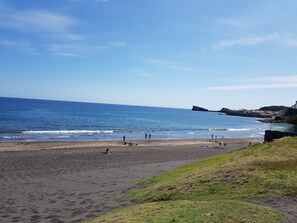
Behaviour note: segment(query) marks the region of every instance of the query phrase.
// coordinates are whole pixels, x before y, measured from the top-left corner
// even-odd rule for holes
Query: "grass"
[[[285,138],[272,143],[260,144],[203,160],[192,164],[187,165],[157,176],[139,181],[135,186],[143,189],[131,190],[130,192],[133,201],[138,202],[164,201],[171,200],[202,200],[225,199],[233,199],[257,197],[264,197],[282,195],[297,195],[297,138]]]
[[[128,192],[133,201],[143,203],[138,205],[118,210],[93,219],[84,221],[84,223],[132,223],[141,222],[145,223],[202,222],[216,223],[223,222],[229,223],[234,222],[263,222],[267,223],[280,222],[288,222],[287,218],[272,209],[240,201],[239,200],[246,198],[267,197],[287,195],[297,196],[297,137],[293,138],[284,138],[272,143],[259,144],[213,157],[202,160],[192,164],[186,165],[160,175],[143,179],[135,183]]]
[[[84,221],[84,223],[163,223],[191,223],[206,222],[211,223],[220,222],[229,223],[238,222],[253,223],[257,222],[262,223],[267,223],[288,222],[285,218],[276,212],[269,208],[263,207],[256,205],[238,201],[168,201],[166,202],[148,203],[130,207],[109,213],[99,217]]]

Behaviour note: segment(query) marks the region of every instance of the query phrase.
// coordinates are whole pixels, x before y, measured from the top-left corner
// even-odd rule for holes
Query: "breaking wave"
[[[234,128],[230,128],[226,130],[229,131],[248,131],[252,129],[246,128],[237,128],[239,129]]]
[[[42,131],[29,130],[25,131],[22,131],[22,133],[27,134],[109,134],[114,133],[114,130],[58,130],[46,131]]]
[[[247,128],[233,128],[221,129],[217,128],[214,128],[210,129],[207,130],[211,131],[248,131],[253,129]]]

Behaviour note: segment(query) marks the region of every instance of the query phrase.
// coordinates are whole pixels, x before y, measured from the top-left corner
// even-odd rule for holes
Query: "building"
[[[295,105],[292,106],[293,109],[297,109],[297,100],[295,104]]]

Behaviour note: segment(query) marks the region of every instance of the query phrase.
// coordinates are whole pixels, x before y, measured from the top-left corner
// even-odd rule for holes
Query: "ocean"
[[[144,139],[144,133],[151,134],[152,139],[190,139],[211,138],[212,135],[218,138],[241,138],[250,137],[263,138],[265,130],[269,127],[268,125],[257,121],[257,118],[253,118],[230,116],[224,115],[217,112],[205,112],[191,111],[191,108],[187,109],[182,109],[151,107],[122,105],[92,103],[72,102],[44,100],[11,98],[0,97],[0,141],[16,142],[31,141],[81,141],[104,140],[121,140],[125,134],[127,140]]]

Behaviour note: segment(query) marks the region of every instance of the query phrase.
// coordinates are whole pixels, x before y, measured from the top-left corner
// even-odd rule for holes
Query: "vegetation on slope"
[[[286,122],[297,126],[297,115],[292,115],[294,116],[286,116],[284,117]]]
[[[288,222],[285,218],[276,212],[269,208],[263,207],[256,205],[238,201],[169,201],[167,202],[162,202],[150,203],[133,206],[106,214],[100,217],[84,221],[84,223],[163,223],[191,223],[206,222],[211,223],[218,222],[231,223],[235,222],[256,223],[254,222],[264,223]]]
[[[284,138],[272,143],[259,144],[210,158],[187,165],[157,176],[143,179],[135,184],[130,192],[133,200],[139,202],[155,202],[141,204],[118,210],[90,220],[85,221],[85,223],[131,223],[142,222],[146,223],[201,222],[217,223],[220,222],[243,222],[247,223],[252,222],[266,223],[279,222],[289,222],[287,218],[272,209],[240,201],[235,199],[262,197],[268,197],[282,195],[297,195],[297,137],[293,138]]]
[[[242,198],[263,197],[281,195],[297,195],[297,138],[284,138],[272,143],[260,144],[203,160],[195,163],[187,165],[157,176],[140,181],[137,186],[145,187],[143,189],[132,191],[132,197],[135,202],[174,200],[185,200],[233,199]]]

